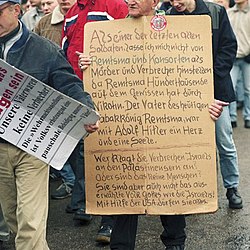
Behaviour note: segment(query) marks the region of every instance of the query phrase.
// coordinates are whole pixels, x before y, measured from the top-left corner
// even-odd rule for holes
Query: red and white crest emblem
[[[150,23],[151,23],[151,27],[155,30],[157,31],[161,31],[165,29],[166,28],[167,22],[165,18],[165,16],[161,15],[155,15],[157,16],[153,16]]]

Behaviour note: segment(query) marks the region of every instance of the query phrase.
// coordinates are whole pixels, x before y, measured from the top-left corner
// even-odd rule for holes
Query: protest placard
[[[54,89],[8,64],[4,61],[0,59],[0,137],[42,160],[57,169],[61,169],[80,139],[87,135],[84,124],[93,124],[98,120],[99,116],[97,112],[75,100],[59,92]]]
[[[93,214],[185,214],[211,212],[217,209],[216,163],[215,156],[216,152],[214,122],[210,117],[208,110],[209,105],[213,102],[213,77],[211,27],[211,19],[207,16],[154,16],[102,22],[88,23],[85,28],[85,53],[92,56],[92,64],[84,73],[84,79],[88,90],[92,95],[101,116],[101,125],[99,131],[90,139],[86,141],[85,147],[86,167],[87,212]]]

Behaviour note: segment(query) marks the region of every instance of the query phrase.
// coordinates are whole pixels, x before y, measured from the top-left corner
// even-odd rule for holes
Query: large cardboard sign
[[[209,104],[213,103],[213,79],[212,60],[211,21],[208,16],[158,16],[152,17],[133,18],[108,22],[88,23],[85,28],[85,53],[92,55],[92,65],[84,74],[85,83],[94,100],[101,117],[101,123],[100,130],[92,137],[86,140],[85,148],[86,168],[87,212],[93,214],[184,214],[209,212],[217,210],[217,198],[214,123],[210,117],[208,111]]]
[[[32,77],[6,63],[6,62],[0,59],[0,137],[42,160],[57,169],[61,169],[80,139],[87,135],[84,124],[93,124],[98,120],[99,116],[95,111],[75,100],[62,94]]]

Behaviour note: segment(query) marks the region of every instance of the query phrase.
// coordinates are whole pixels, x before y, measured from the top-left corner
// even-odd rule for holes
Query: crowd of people
[[[128,16],[135,18],[151,15],[209,15],[212,19],[212,37],[214,84],[214,101],[208,111],[215,122],[216,132],[216,141],[222,178],[230,208],[240,210],[243,206],[243,202],[238,190],[239,182],[239,170],[237,152],[233,139],[233,128],[237,128],[237,103],[243,103],[243,116],[245,128],[250,128],[250,35],[249,27],[250,19],[250,9],[248,0],[236,0],[232,3],[228,0],[217,0],[217,3],[200,0],[173,0],[161,2],[156,0],[31,0],[21,2],[17,0],[0,0],[0,58],[65,94],[70,96],[94,109],[90,93],[86,93],[81,86],[84,72],[91,62],[90,58],[84,54],[84,25],[88,22],[126,18]],[[84,163],[84,141],[80,141],[64,166],[58,171],[49,168],[45,163],[26,153],[0,138],[0,203],[2,208],[0,215],[0,243],[9,239],[10,231],[15,234],[15,246],[17,250],[42,250],[49,249],[46,240],[46,225],[48,209],[48,189],[49,179],[60,178],[62,182],[57,189],[52,191],[51,199],[62,199],[71,197],[65,212],[73,214],[73,219],[86,223],[91,223],[92,215],[86,214]],[[96,237],[96,241],[102,243],[110,243],[110,248],[120,250],[132,250],[135,246],[138,215],[126,215],[110,216],[104,215],[101,220],[101,224]],[[184,250],[186,237],[185,228],[186,224],[184,215],[168,216],[160,216],[163,228],[161,239],[167,250]],[[98,124],[85,124],[85,128],[90,134],[98,130]]]

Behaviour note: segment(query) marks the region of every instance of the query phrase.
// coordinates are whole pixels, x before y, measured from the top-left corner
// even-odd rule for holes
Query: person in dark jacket
[[[111,241],[110,246],[112,250],[133,250],[135,247],[136,235],[138,220],[138,215],[125,214],[123,215],[116,215],[115,222],[111,237]],[[167,250],[184,250],[186,237],[185,228],[186,224],[184,215],[161,215],[160,217],[164,230],[161,235],[161,239]],[[157,0],[128,0],[129,17],[137,18],[143,16],[148,16],[156,14],[154,9],[157,5],[159,1]],[[216,100],[216,113],[214,109],[209,109],[210,116],[214,120],[220,119],[220,116],[222,111],[222,107],[227,108],[228,102],[225,102]],[[217,98],[220,97],[216,95],[217,99],[223,100],[227,99],[234,98],[234,93],[232,88],[232,92],[222,93],[228,98]],[[84,60],[79,60],[79,66],[82,70],[86,68],[83,64]],[[195,7],[195,0],[178,0],[178,2],[183,2],[192,1]],[[182,11],[185,11],[184,7]]]
[[[167,14],[174,15],[208,15],[211,17],[212,25],[212,38],[213,60],[214,86],[214,95],[215,99],[231,103],[231,102],[235,101],[235,95],[232,80],[230,74],[232,67],[236,57],[237,47],[237,42],[229,21],[225,8],[217,4],[210,2],[205,2],[202,0],[170,0],[173,7],[166,12]],[[226,196],[229,201],[229,207],[235,209],[241,209],[243,205],[242,199],[238,191],[239,179],[239,173],[237,153],[232,134],[232,130],[229,107],[225,107],[220,117],[216,122],[216,141],[219,157],[220,166],[224,187],[227,189]]]
[[[171,8],[172,7],[170,1],[168,0],[167,1],[163,1],[160,7],[160,10],[164,10],[165,11]]]
[[[49,249],[46,240],[46,228],[48,208],[48,185],[49,169],[47,164],[4,140],[0,138],[0,201],[5,221],[13,232],[16,233],[15,244],[17,250],[44,250]],[[21,8],[18,0],[0,0],[0,57],[11,65],[36,78],[44,83],[92,108],[94,107],[91,97],[87,92],[84,92],[82,82],[74,73],[72,68],[66,59],[62,50],[51,42],[46,39],[28,31],[26,27],[18,18],[21,12]],[[98,129],[98,124],[85,125],[86,132],[92,133]],[[71,155],[69,160],[73,157]]]

